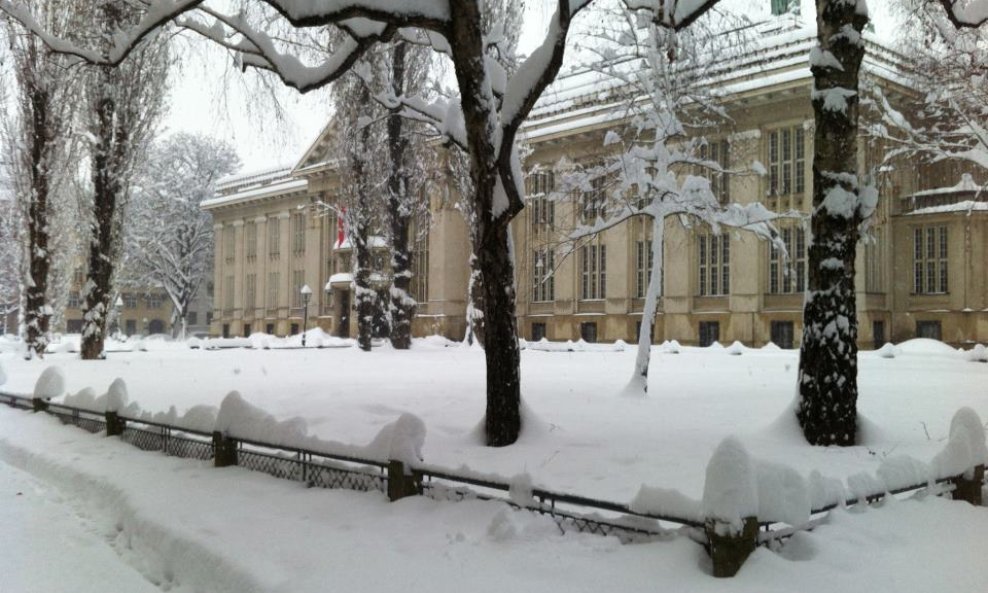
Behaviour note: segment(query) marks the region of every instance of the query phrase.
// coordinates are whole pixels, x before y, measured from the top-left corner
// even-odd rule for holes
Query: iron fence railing
[[[48,413],[58,418],[62,423],[77,426],[91,433],[106,433],[145,451],[204,461],[212,460],[217,467],[234,465],[280,478],[304,483],[310,487],[384,492],[392,501],[410,495],[424,495],[437,500],[459,501],[468,499],[496,501],[550,517],[562,532],[575,532],[615,536],[625,542],[657,539],[678,529],[705,547],[713,558],[715,576],[732,576],[755,545],[772,546],[800,531],[813,529],[829,511],[837,507],[871,503],[889,496],[900,496],[924,490],[940,495],[956,490],[954,496],[980,503],[984,474],[983,465],[976,466],[974,481],[959,475],[840,500],[811,510],[809,521],[802,525],[760,521],[753,517],[746,519],[745,533],[732,536],[743,544],[739,547],[716,534],[716,522],[710,518],[667,515],[636,510],[629,505],[535,488],[527,489],[484,476],[455,474],[440,468],[419,464],[410,469],[394,459],[386,462],[343,454],[283,446],[219,433],[188,429],[152,421],[93,411],[0,391],[0,403],[16,408]]]

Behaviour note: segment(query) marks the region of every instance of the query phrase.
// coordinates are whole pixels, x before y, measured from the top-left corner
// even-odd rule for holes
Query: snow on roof
[[[918,215],[961,212],[988,212],[988,202],[968,200],[957,203],[921,208],[908,213],[909,216]]]
[[[287,178],[277,182],[251,186],[246,189],[232,193],[218,196],[202,202],[201,208],[206,210],[225,205],[240,203],[259,198],[284,194],[299,191],[304,191],[309,183],[304,179]]]
[[[905,197],[910,198],[931,196],[967,192],[976,192],[982,189],[974,180],[971,174],[965,173],[961,175],[961,179],[955,186],[943,187],[920,191]]]
[[[335,284],[344,283],[350,284],[353,280],[353,277],[351,273],[336,273],[331,275],[327,283],[331,285]]]
[[[293,167],[293,163],[283,163],[275,166],[232,175],[221,178],[217,183],[217,193],[225,193],[232,190],[237,190],[241,189],[245,186],[269,183],[281,177],[287,177],[291,172]]]

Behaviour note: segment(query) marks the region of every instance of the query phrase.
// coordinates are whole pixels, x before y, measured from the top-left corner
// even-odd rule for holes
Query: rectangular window
[[[424,303],[428,301],[429,252],[428,245],[428,234],[416,242],[412,257],[411,269],[412,275],[410,287],[411,295],[418,303]]]
[[[79,291],[70,291],[69,293],[68,300],[66,306],[71,309],[76,309],[80,308],[81,304],[80,294]]]
[[[234,302],[235,278],[232,274],[225,277],[224,290],[224,307],[228,310],[232,310],[234,307]]]
[[[720,337],[719,332],[719,321],[699,321],[699,338],[698,342],[701,347],[706,347],[711,345],[715,342],[719,342]]]
[[[769,195],[778,196],[801,195],[805,190],[805,130],[800,126],[771,131],[768,138],[769,182]]]
[[[528,194],[530,201],[529,207],[531,214],[532,231],[534,235],[546,234],[553,229],[554,225],[555,204],[550,195],[554,188],[554,175],[552,171],[540,171],[529,176],[526,181]]]
[[[933,339],[938,340],[942,340],[942,329],[941,322],[937,320],[933,321],[927,320],[916,322],[916,337]]]
[[[597,329],[597,322],[582,322],[580,325],[580,331],[581,339],[586,342],[591,343],[596,343],[598,338]]]
[[[279,218],[269,218],[267,222],[268,238],[268,254],[271,259],[277,259],[280,254],[280,243],[281,231],[280,233],[281,221]]]
[[[302,212],[293,213],[291,218],[292,236],[292,251],[295,256],[302,256],[305,252],[305,218]]]
[[[697,291],[700,296],[716,296],[729,294],[730,288],[730,238],[728,234],[716,235],[712,233],[698,235],[698,284]]]
[[[198,315],[196,311],[189,311],[187,314],[187,323],[190,325],[198,325]]]
[[[235,239],[236,227],[226,227],[223,232],[224,242],[224,252],[225,262],[228,264],[232,264],[235,259]]]
[[[913,252],[914,258],[914,293],[919,294],[944,294],[948,292],[948,230],[946,226],[915,227]]]
[[[305,284],[304,275],[305,274],[304,270],[293,270],[292,274],[291,297],[290,301],[292,308],[301,308],[303,305],[301,291],[302,286]]]
[[[247,323],[246,323],[244,324],[243,325],[243,337],[248,338],[246,337],[250,337],[251,333],[251,328],[252,330],[251,324]]]
[[[554,272],[555,268],[554,257],[554,251],[550,248],[545,248],[533,250],[533,265],[532,288],[533,286],[532,298],[533,302],[545,302],[554,300]]]
[[[274,309],[278,307],[280,276],[280,272],[271,272],[268,274],[267,293],[267,309]]]
[[[793,349],[794,345],[794,323],[791,321],[772,321],[770,326],[771,340],[774,344],[784,349]]]
[[[257,225],[255,221],[251,221],[246,223],[244,227],[245,239],[245,256],[247,260],[252,261],[256,258],[257,252]]]
[[[245,302],[244,306],[245,310],[253,313],[253,311],[256,307],[256,274],[250,273],[252,274],[246,274],[245,279]]]
[[[122,293],[121,297],[124,304],[124,308],[129,309],[136,309],[138,306],[138,296],[134,293]]]
[[[806,232],[802,227],[785,227],[780,230],[780,237],[788,254],[788,260],[784,259],[783,252],[774,243],[770,245],[769,268],[769,294],[791,294],[804,292],[806,287],[807,259]]]
[[[136,326],[136,319],[130,319],[125,321],[125,334],[129,336],[135,335],[137,331]]]
[[[606,294],[606,245],[592,244],[581,247],[581,300],[597,300],[605,298]]]
[[[730,143],[726,140],[706,142],[700,146],[699,155],[701,160],[714,162],[719,167],[719,171],[708,166],[700,167],[697,174],[709,180],[711,191],[721,204],[727,204],[730,200],[728,175],[724,171],[728,170],[730,165]]]
[[[546,330],[546,323],[542,322],[531,323],[531,337],[532,341],[538,341],[546,339],[547,335]]]
[[[147,307],[150,309],[159,309],[163,306],[164,300],[164,295],[157,293],[151,293],[146,296]]]
[[[654,262],[652,240],[636,241],[636,288],[635,292],[636,298],[644,298],[647,294],[648,286],[651,281],[651,273]]]
[[[606,201],[606,193],[607,177],[603,175],[591,179],[590,184],[590,189],[582,193],[582,211],[581,216],[583,224],[593,224],[598,218],[604,214]]]

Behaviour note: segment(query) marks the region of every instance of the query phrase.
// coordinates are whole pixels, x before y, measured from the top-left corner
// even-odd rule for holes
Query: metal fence
[[[76,426],[91,433],[106,433],[145,451],[160,452],[170,456],[212,462],[218,467],[232,465],[320,488],[384,492],[392,501],[410,495],[422,495],[441,501],[483,500],[496,501],[550,517],[562,533],[575,532],[619,537],[624,543],[661,539],[678,530],[704,546],[713,559],[715,576],[733,576],[756,545],[775,546],[798,531],[813,529],[832,508],[873,502],[889,496],[899,496],[926,490],[938,495],[955,491],[954,496],[980,505],[985,466],[975,466],[973,480],[958,476],[846,499],[812,510],[810,522],[797,526],[747,519],[744,531],[724,540],[712,519],[655,514],[632,509],[628,505],[535,488],[525,492],[514,491],[509,483],[483,477],[460,475],[425,465],[409,468],[396,461],[385,462],[339,454],[282,446],[219,433],[209,433],[111,413],[101,413],[0,391],[0,404],[51,414],[63,423]]]

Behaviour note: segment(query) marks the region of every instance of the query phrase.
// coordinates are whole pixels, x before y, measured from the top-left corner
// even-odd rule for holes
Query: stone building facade
[[[528,205],[513,223],[520,334],[527,339],[607,341],[636,340],[650,267],[650,221],[633,219],[581,246],[561,245],[558,238],[577,225],[597,186],[562,199],[547,199],[568,167],[602,157],[605,132],[617,123],[617,112],[600,91],[598,74],[578,71],[557,81],[534,110],[522,133],[528,149]],[[329,127],[296,165],[228,180],[204,207],[214,215],[216,235],[213,335],[241,335],[259,331],[280,335],[299,332],[304,316],[299,288],[307,283],[313,290],[309,321],[336,335],[355,335],[349,248],[340,238],[336,218],[316,205],[333,201],[341,186]],[[956,345],[988,341],[988,285],[985,280],[988,257],[988,211],[976,180],[956,169],[915,165],[881,177],[880,202],[868,240],[859,245],[856,276],[860,345],[865,348],[919,336],[934,337]],[[809,224],[795,219],[778,223],[790,259],[750,234],[684,227],[679,220],[666,220],[662,296],[653,339],[703,345],[713,342],[799,346]],[[743,204],[760,201],[773,211],[810,213],[812,197],[813,112],[808,98],[813,84],[806,58],[815,38],[811,30],[776,24],[761,31],[760,49],[711,69],[709,76],[725,97],[731,124],[707,133],[709,156],[729,169],[753,167],[761,173],[710,180],[723,200]],[[415,295],[420,304],[413,331],[419,335],[438,333],[457,340],[464,336],[469,252],[468,233],[460,213],[434,196],[430,228],[416,248]],[[888,96],[908,92],[898,75],[903,58],[879,43],[869,42],[862,74],[884,87]],[[863,169],[881,161],[880,150],[862,141],[858,152]]]

